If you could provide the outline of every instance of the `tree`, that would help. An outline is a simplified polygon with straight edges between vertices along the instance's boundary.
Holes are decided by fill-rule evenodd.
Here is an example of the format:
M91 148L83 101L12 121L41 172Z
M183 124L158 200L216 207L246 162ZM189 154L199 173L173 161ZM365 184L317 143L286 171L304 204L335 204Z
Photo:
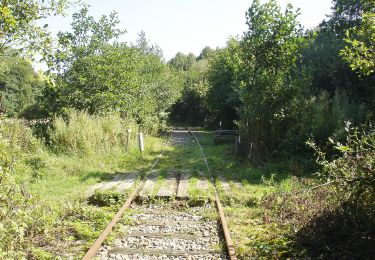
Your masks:
M334 0L333 3L333 9L332 7L333 12L329 21L329 24L340 37L344 37L348 29L355 27L361 24L363 15L365 13L369 13L374 12L374 0Z
M167 109L173 104L178 97L179 92L176 74L160 61L160 57L154 54L145 54L136 48L127 46L123 44L112 46L108 46L102 49L101 55L92 54L75 61L58 80L56 86L48 89L45 98L45 102L49 110L59 114L63 114L68 110L72 108L79 110L86 110L91 114L105 114L111 112L115 112L120 113L123 117L135 119L139 125L149 128L155 124L155 128L161 119L165 119Z
M175 101L180 93L177 74L165 64L158 55L150 51L151 48L143 35L137 45L128 46L127 44L121 44L114 41L124 31L116 28L119 22L116 14L112 13L109 17L104 16L98 21L88 14L88 10L85 8L73 16L73 32L59 33L60 48L53 58L57 65L54 69L57 73L55 79L56 83L45 90L44 105L48 111L57 114L66 114L70 109L85 110L91 114L104 114L113 112L121 114L122 117L136 120L139 125L144 127L148 130L158 127L161 122L165 121L168 109Z
M240 91L239 85L240 83L239 79L242 71L240 52L240 44L238 40L232 37L227 43L226 47L213 53L209 63L208 79L209 87L207 98L208 105L213 118L211 119L213 124L218 125L220 120L223 127L234 127L234 120L238 120L238 112L242 104L239 97Z
M185 55L181 53L176 53L178 54L167 63L177 71L182 80L181 84L182 92L180 98L172 108L171 116L171 120L176 123L183 123L191 125L204 125L208 118L208 110L207 101L208 85L207 76L209 64L209 59L197 59L192 53ZM201 51L203 53L207 48Z
M44 87L44 81L41 76L34 72L32 65L26 60L15 54L15 50L7 50L4 56L0 56L0 91L2 98L1 102L8 116L18 116L22 110L35 103L38 96L39 98Z
M193 53L188 53L190 54L186 55L180 52L179 52L167 63L170 65L174 68L180 71L186 71L195 63L197 59Z
M294 11L292 6L288 5L285 11L281 11L275 0L271 0L262 5L256 0L249 9L246 16L248 28L242 40L242 52L241 59L243 63L243 74L240 82L241 90L240 98L243 104L241 111L240 129L245 137L245 148L252 159L261 160L270 156L276 152L285 131L285 127L293 111L294 100L299 91L298 86L292 84L291 77L301 46L301 29L297 21L298 11Z
M347 44L344 49L340 50L340 55L349 63L351 68L358 71L363 74L367 76L375 72L375 14L371 12L372 13L364 13L363 15L361 24L347 31L347 34L345 40ZM375 3L373 0L373 12L375 9Z
M156 44L149 44L151 43L147 40L146 35L144 31L141 31L138 35L135 46L133 46L137 48L145 54L150 54L152 53L157 55L161 58L163 58L163 53L161 47Z
M207 46L204 48L203 49L200 54L197 58L197 60L205 59L209 59L214 55L215 51L211 47Z
M375 88L373 83L375 79L375 73L369 73L369 68L373 62L371 56L373 44L371 40L371 26L366 26L366 15L370 6L368 1L338 0L334 2L334 11L331 17L328 21L324 21L315 29L307 34L306 39L308 42L307 46L303 49L301 65L311 77L311 90L314 95L319 95L323 91L327 91L332 98L336 92L345 93L349 96L351 102L362 103L366 104L370 110L375 108ZM366 75L360 71L360 67L366 70Z
M97 22L89 13L88 7L84 7L78 12L73 15L72 32L58 32L58 43L57 50L48 57L48 64L52 72L63 73L65 69L70 67L76 61L90 55L97 55L101 53L102 49L114 42L118 37L127 31L117 28L120 22L116 12L109 13L109 16L103 15Z
M51 15L59 15L63 14L64 10L68 8L71 3L69 0L7 0L3 0L0 4L0 55L4 54L5 50L9 48L17 48L19 51L30 54L36 51L40 51L45 54L47 53L51 44L51 38L46 29L48 26L47 24L42 27L37 24L38 21Z

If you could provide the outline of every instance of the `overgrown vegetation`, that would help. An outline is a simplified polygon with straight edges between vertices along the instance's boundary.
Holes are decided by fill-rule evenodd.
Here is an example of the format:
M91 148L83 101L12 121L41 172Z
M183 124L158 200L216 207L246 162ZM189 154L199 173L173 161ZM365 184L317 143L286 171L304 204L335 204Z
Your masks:
M158 138L146 137L146 152L142 157L136 148L135 137L132 137L128 153L125 154L125 140L123 136L125 129L132 126L130 122L124 122L117 116L91 117L84 113L73 112L70 116L71 120L67 124L61 118L55 118L49 131L51 143L47 146L33 136L32 131L27 125L26 121L2 118L0 124L1 143L0 148L1 163L0 210L1 229L0 240L0 258L8 259L25 258L50 258L57 255L67 257L71 254L81 254L99 234L116 211L119 204L114 202L120 200L114 195L96 195L95 200L100 202L103 207L97 207L88 205L86 200L88 187L99 181L111 179L115 172L139 171L141 173L149 168L150 162L154 160L155 152L160 151L163 140ZM128 195L122 194L122 199Z
M210 137L203 138L210 165L215 173L240 257L293 258L364 258L374 255L375 217L375 200L374 160L375 156L374 113L375 109L374 14L375 4L373 0L334 0L331 15L314 28L306 30L298 22L299 10L289 5L283 10L275 0L263 2L255 0L246 13L247 29L241 37L231 38L224 48L205 47L199 55L179 53L167 63L159 46L150 43L142 31L135 43L120 42L118 38L125 33L115 12L95 20L86 6L74 14L71 31L59 33L55 42L48 32L48 25L40 25L40 19L53 15L62 15L72 1L29 1L7 0L0 4L0 258L22 258L39 259L80 255L100 232L127 194L98 193L91 197L91 205L86 202L86 189L95 182L110 179L115 171L137 171L141 174L161 147L162 138L147 136L146 153L140 156L134 146L136 132L157 133L167 128L167 123L201 126L239 129L241 138L241 155L237 158L231 152L231 146L224 144L213 146ZM191 146L177 150L172 162L160 162L164 175L172 168L180 169L189 164L196 183L203 168ZM48 71L35 73L30 61L39 56L48 64ZM224 194L220 182L220 176L229 177L232 194ZM200 197L210 196L192 188L191 204L198 203ZM126 129L132 129L131 144L126 154ZM240 181L244 189L237 188Z
M52 148L59 152L70 154L81 154L86 155L92 153L101 153L110 152L115 149L119 152L124 150L126 145L127 129L131 129L133 133L137 132L137 126L134 122L121 119L120 115L112 114L100 117L93 117L84 112L73 112L69 116L69 120L67 123L63 118L59 117L55 118L49 131L48 132L49 139L52 145Z
M236 251L240 259L257 258L315 258L328 259L338 257L365 258L373 254L375 224L372 175L374 175L373 148L373 133L364 132L360 134L359 130L351 129L347 144L338 144L345 156L337 155L336 159L320 161L325 165L322 173L314 178L306 174L300 177L290 174L290 169L281 163L269 163L263 166L255 167L248 163L240 163L234 159L232 146L227 144L213 145L212 135L205 136L201 141L212 171L215 174L221 200L225 207L225 212L228 218L229 226L236 247ZM222 186L222 178L229 180L231 191L225 191ZM327 183L327 173L333 182ZM241 183L243 187L239 188L235 183ZM359 195L358 191L363 191L365 194Z

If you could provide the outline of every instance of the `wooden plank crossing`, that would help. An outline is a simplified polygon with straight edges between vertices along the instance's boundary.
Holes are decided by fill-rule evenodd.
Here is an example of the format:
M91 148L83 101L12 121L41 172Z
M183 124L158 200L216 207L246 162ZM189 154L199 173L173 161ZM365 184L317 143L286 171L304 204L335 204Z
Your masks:
M159 197L171 197L176 195L177 187L177 181L176 177L177 173L173 171L169 171L167 175L161 186L159 188L158 192L156 196Z
M133 187L134 184L138 178L139 174L137 173L129 173L125 178L125 179L116 186L115 187L116 190L120 192L124 192L124 191L129 189Z
M116 174L110 181L106 182L101 182L94 185L90 187L87 193L90 196L96 191L115 190L113 191L123 192L132 188L139 176L139 173L133 172L135 173L130 173Z
M175 197L179 199L189 199L189 191L191 188L198 191L202 194L210 195L211 184L205 173L202 171L198 171L196 175L195 175L197 179L196 184L191 183L192 173L189 171L181 171L171 170L166 175L161 177L161 173L157 171L154 171L146 177L143 187L138 195L142 198L150 197L165 198ZM96 191L103 191L110 190L122 193L132 188L135 184L139 177L139 173L135 172L131 173L127 173L114 175L114 178L110 181L98 183L92 186L88 191L88 195L91 196ZM216 181L220 183L219 188L226 194L230 194L231 191L244 189L242 182L238 180L232 180L224 178L224 176L218 176ZM160 187L156 186L159 181Z
M153 171L147 178L143 187L141 191L140 192L139 196L142 197L152 196L153 192L156 182L157 178L159 174L157 171Z
M208 192L209 182L207 178L207 177L204 172L200 171L198 173L198 177L197 188L202 191L207 192Z
M189 185L191 174L188 172L181 172L179 184L177 194L177 198L188 198L189 196Z
M230 190L230 188L231 190L230 185L226 179L223 179L225 178L221 176L218 178L221 184L221 188L226 195Z

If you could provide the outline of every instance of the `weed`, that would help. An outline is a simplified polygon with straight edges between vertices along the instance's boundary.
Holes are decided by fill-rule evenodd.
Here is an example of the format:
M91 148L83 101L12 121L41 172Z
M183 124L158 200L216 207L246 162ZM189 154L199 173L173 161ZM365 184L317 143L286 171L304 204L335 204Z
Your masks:
M104 191L96 191L93 195L88 198L89 204L99 206L109 206L124 203L128 196L128 192L122 192L122 193L114 191L108 190Z

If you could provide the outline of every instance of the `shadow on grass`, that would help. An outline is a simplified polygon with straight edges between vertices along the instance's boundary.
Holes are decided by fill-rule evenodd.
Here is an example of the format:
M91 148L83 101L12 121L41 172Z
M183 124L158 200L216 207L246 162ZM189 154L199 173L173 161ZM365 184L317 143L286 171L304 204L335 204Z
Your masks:
M112 179L114 175L115 174L103 171L88 171L90 172L83 173L80 177L80 181L83 182L84 182L90 179L98 179L101 181L107 181Z
M146 174L151 168L152 163L153 164L155 159L146 159L146 157L138 157L140 158L136 158L137 162L133 162L136 163L137 167L130 172L126 171L112 171L114 172L102 170L86 171L85 171L81 174L79 179L81 182L85 182L91 179L97 179L99 182L112 180L113 179L115 175L121 174L125 175L131 173L137 172L141 175L142 175ZM149 152L147 155L148 158L154 158L161 153L159 152ZM131 164L132 162L133 161L128 161L123 163L126 165L127 164ZM124 156L126 155L125 153Z
M241 161L235 156L233 150L235 146L231 143L224 143L224 142L214 145L214 137L212 133L205 134L201 134L199 140L204 150L210 168L215 176L224 176L229 181L239 181L243 183L256 184L260 184L264 183L264 180L271 179L273 183L279 183L291 177L291 174L287 173L284 168L280 167L277 163L273 164L271 163L261 167L256 167L247 162Z
M348 205L345 206L340 206L335 209L326 211L313 219L298 231L294 237L295 246L302 249L308 257L314 258L333 259L372 259L375 255L375 214L373 206L366 209L363 206L355 210Z

